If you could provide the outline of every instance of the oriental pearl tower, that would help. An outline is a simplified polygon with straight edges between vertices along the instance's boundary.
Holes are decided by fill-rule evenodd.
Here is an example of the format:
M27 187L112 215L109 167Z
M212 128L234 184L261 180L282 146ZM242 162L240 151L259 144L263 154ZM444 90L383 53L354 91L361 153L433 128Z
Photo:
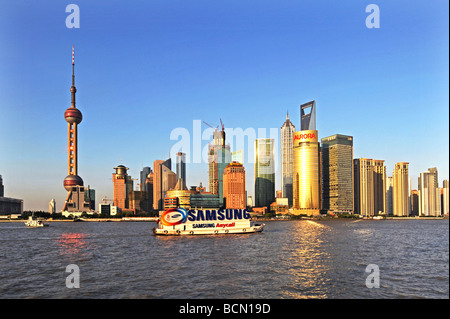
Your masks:
M78 148L77 141L78 143L77 134L78 131L77 126L82 122L82 114L79 109L76 108L75 95L77 90L75 86L74 61L74 46L72 49L72 85L70 89L71 95L71 107L66 110L64 114L65 119L68 124L68 176L64 180L63 184L66 190L69 192L76 186L83 186L83 182L82 178L78 174Z

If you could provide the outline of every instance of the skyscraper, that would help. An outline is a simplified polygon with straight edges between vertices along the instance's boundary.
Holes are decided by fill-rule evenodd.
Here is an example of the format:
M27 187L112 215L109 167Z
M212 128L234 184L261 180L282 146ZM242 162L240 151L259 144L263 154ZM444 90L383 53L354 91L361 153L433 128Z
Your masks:
M167 161L159 160L154 161L153 176L153 210L164 210L164 200L167 191L175 187L177 182L177 175L171 169L171 161L170 157Z
M315 100L305 103L300 106L301 118L301 129L302 131L309 130L316 130L316 107Z
M144 205L144 210L148 211L148 212L153 210L153 203L154 189L153 184L154 186L154 174L155 173L151 172L147 175L145 182L146 187L145 188L147 192L147 201Z
M266 138L255 139L255 207L267 207L275 201L275 168L274 139Z
M182 188L186 188L186 154L181 152L178 152L176 155L176 169L177 179L181 179L182 180L182 184L181 186Z
M383 160L378 160L363 158L354 159L354 213L362 215L373 216L376 214L385 212L386 200L386 167Z
M208 154L209 182L209 189L211 193L219 195L219 204L222 208L223 202L223 173L225 168L231 161L231 157L230 146L225 144L225 133L223 125L221 130L216 129L213 133L213 143L209 145Z
M77 212L90 211L90 203L85 201L83 182L82 178L78 174L78 124L80 124L82 120L82 115L80 110L76 108L76 103L75 96L77 91L75 86L74 61L74 48L72 48L72 85L70 90L71 94L71 107L65 111L64 116L68 124L68 175L64 180L63 184L68 193L67 197L62 210L70 212Z
M417 190L412 190L411 193L411 215L414 216L419 216L419 191Z
M394 208L393 207L393 177L387 177L386 182L386 209L385 213L388 215L393 215Z
M295 131L295 127L289 119L289 115L287 112L286 120L281 127L280 133L281 147L281 185L282 197L283 197L288 199L288 205L291 207L293 203L293 140Z
M146 181L148 176L152 171L150 167L143 167L142 171L140 171L140 190L145 192L149 191L147 189Z
M130 205L130 201L133 189L133 182L131 178L127 172L128 168L123 165L119 165L113 168L117 171L112 174L113 178L113 205L123 210L131 209Z
M57 213L56 212L56 203L55 199L51 199L51 201L49 203L48 213L51 214Z
M338 212L342 212L353 213L353 207L353 137L339 134L335 134L321 139L322 145L322 183L323 209Z
M4 197L4 189L2 175L0 175L0 197Z
M440 193L438 185L438 175L437 168L429 168L427 172L421 172L418 180L419 184L419 216L439 216L441 212L440 201Z
M396 216L409 216L410 210L410 191L408 171L408 167L409 163L405 162L400 162L395 164L395 167L393 173L393 214Z
M441 211L443 215L449 215L449 181L447 180L443 180L442 197Z
M224 189L223 192L225 207L227 209L246 209L246 198L245 175L245 170L242 164L238 162L230 162L225 169L223 176L223 185Z
M294 132L293 147L294 164L293 175L293 202L294 214L300 214L315 215L320 214L321 204L321 174L320 145L318 141L318 131L316 130L315 115L315 100L301 105L300 109L301 113L301 131Z

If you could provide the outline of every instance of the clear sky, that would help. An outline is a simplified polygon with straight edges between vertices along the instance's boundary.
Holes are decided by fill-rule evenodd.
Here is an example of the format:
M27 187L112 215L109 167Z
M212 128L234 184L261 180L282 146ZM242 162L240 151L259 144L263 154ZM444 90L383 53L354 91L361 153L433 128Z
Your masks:
M113 194L112 179L113 168L121 163L130 168L129 174L136 179L143 166L153 166L153 160L168 158L171 147L178 141L170 140L170 133L177 128L186 128L191 134L191 149L194 119L217 126L221 118L227 128L275 128L279 131L288 110L292 123L300 128L299 105L314 99L317 106L317 127L320 138L339 133L354 136L354 157L385 159L389 177L396 162L409 161L413 188L417 188L417 175L431 167L438 167L439 183L449 178L449 4L447 0L423 1L352 0L340 1L323 0L281 1L196 1L100 1L94 0L12 1L0 0L0 170L5 186L5 196L24 199L24 210L47 210L50 199L55 197L59 211L67 195L62 182L67 174L67 126L63 113L70 105L71 67L71 49L75 44L77 105L83 114L83 120L79 127L79 176L96 191L97 204L105 196L111 199ZM187 164L187 184L208 183L207 163ZM80 28L66 28L66 5L76 3L80 10ZM366 28L366 5L376 3L380 10L380 28ZM246 163L248 194L254 195L254 164ZM275 187L280 190L279 160Z

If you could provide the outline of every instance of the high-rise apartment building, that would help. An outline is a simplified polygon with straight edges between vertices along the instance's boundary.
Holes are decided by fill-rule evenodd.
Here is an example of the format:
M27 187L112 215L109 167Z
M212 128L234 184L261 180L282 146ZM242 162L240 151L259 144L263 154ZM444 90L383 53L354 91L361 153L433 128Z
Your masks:
M357 214L369 216L385 212L386 208L386 167L383 160L377 160L364 158L354 159L354 213Z
M447 180L443 180L443 185L441 197L441 213L444 215L449 215L449 181Z
M438 175L437 168L429 168L427 172L422 172L418 178L419 194L419 212L420 216L439 216L441 212L440 201L440 193L438 185Z
M171 161L170 157L167 161L159 160L154 161L153 176L153 210L164 210L164 200L167 191L175 187L177 182L177 175L171 169Z
M289 118L289 114L286 115L286 120L281 127L280 133L281 149L281 187L282 197L287 198L288 200L288 205L291 207L293 204L293 140L295 131L295 127L292 123Z
M322 208L325 210L329 210L337 212L353 213L353 137L339 134L335 134L321 139L322 145L322 199L323 197Z
M223 192L225 207L227 209L246 209L246 197L245 174L245 170L242 164L238 162L232 162L228 164L224 171L223 178Z
M315 115L315 100L301 105L300 109L301 113L301 131L294 132L293 147L293 154L294 158L293 163L293 214L299 214L315 215L320 214L321 204L321 165L320 144L318 140L318 131L316 130Z
M275 164L274 143L274 139L266 138L260 138L255 140L255 207L269 207L275 200Z
M417 190L412 190L411 193L411 216L419 216L419 191Z
M405 162L400 162L395 164L395 167L393 173L393 215L398 216L409 216L410 212L410 188L408 168L409 163Z
M393 215L393 209L394 211L393 204L393 177L387 177L386 182L386 209L385 213L388 215Z

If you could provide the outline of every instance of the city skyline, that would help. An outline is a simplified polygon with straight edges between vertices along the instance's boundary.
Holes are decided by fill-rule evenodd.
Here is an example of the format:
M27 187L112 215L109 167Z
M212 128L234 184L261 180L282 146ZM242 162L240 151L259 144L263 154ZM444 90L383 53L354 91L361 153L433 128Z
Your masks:
M365 5L355 1L337 6L328 2L297 4L263 4L258 7L248 2L233 5L189 3L123 5L117 2L108 5L79 1L81 20L80 29L67 29L65 7L54 0L42 5L17 2L12 5L0 4L0 38L3 48L0 53L0 84L3 89L0 96L0 168L6 196L24 200L24 210L47 210L48 202L54 197L59 212L67 194L61 184L67 172L67 125L62 114L70 105L70 52L74 44L77 52L77 106L83 114L83 123L79 135L79 173L85 184L95 190L97 203L104 197L113 198L112 174L116 166L123 164L130 168L128 174L136 179L144 166L153 167L154 160L166 160L175 141L169 138L173 128L184 127L192 133L192 121L200 120L216 125L221 118L228 128L277 128L277 139L288 110L292 124L300 128L300 105L313 99L319 105L316 116L319 139L336 134L354 136L354 158L374 158L384 160L388 178L397 162L408 162L412 189L417 189L419 174L435 166L439 172L439 186L448 178L448 3L429 3L417 1L407 6L379 1L382 23L380 29L368 29L365 25ZM187 186L208 184L208 164L203 162L186 164ZM248 195L253 196L254 164L244 163ZM281 190L280 150L279 141L275 171L275 190ZM105 9L111 15L103 18ZM170 154L174 164L176 154Z

